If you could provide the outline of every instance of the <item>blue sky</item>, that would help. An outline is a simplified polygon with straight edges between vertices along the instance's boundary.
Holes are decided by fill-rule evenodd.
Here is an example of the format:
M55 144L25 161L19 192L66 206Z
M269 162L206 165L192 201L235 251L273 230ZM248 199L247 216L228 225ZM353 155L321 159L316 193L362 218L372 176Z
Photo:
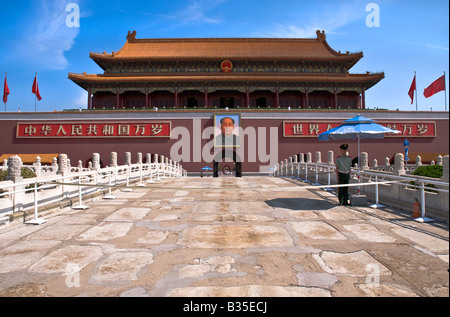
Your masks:
M359 73L385 71L386 78L366 93L366 106L390 109L415 110L415 102L412 106L407 92L417 71L418 101L419 110L444 111L444 91L425 100L423 90L446 71L448 92L449 56L449 4L447 0L411 1L397 0L333 0L306 1L294 0L199 0L144 1L136 0L21 0L9 2L2 0L0 50L0 75L2 85L7 71L10 91L8 102L8 111L34 111L34 96L31 92L34 75L38 72L39 89L43 100L37 103L38 111L50 111L86 107L87 95L85 91L66 78L69 72L103 73L101 69L89 58L89 52L117 51L124 45L128 30L137 30L137 38L210 37L288 37L315 38L316 29L325 30L328 43L336 50L355 52L363 51L365 57L351 69L351 73ZM69 28L66 24L66 5L75 2L80 8L80 27ZM368 27L365 20L371 12L365 11L369 3L378 4L380 27ZM0 109L4 111L3 102Z

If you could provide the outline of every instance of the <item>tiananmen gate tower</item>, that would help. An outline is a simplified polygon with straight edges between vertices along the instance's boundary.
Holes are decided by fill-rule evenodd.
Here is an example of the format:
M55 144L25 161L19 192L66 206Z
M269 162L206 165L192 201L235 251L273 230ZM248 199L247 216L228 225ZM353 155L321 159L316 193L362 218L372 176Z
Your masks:
M327 43L325 33L317 31L317 39L212 38L206 39L136 39L136 30L128 34L126 43L118 52L106 53L91 53L90 57L104 70L104 74L95 75L70 73L69 78L90 93L88 109L175 108L289 108L358 109L365 109L365 91L384 79L384 73L350 74L349 70L363 57L363 53L343 53L333 50Z

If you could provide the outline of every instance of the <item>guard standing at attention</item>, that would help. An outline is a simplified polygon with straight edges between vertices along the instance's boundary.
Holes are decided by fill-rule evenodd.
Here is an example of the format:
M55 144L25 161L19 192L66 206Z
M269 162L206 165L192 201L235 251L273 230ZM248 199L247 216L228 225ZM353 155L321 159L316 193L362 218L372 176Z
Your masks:
M335 165L336 165L336 172L337 176L338 184L341 185L349 184L350 180L351 173L352 159L348 156L348 152L349 145L347 144L340 145L341 155L337 157ZM338 194L339 204L346 206L350 205L348 201L349 199L348 187L338 187Z

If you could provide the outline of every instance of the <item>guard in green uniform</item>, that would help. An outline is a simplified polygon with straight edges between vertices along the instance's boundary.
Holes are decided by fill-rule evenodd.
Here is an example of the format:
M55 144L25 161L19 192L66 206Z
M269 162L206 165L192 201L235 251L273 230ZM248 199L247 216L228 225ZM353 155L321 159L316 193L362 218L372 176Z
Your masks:
M335 165L336 165L336 171L338 183L340 185L349 184L351 173L351 169L352 161L351 157L349 157L347 153L349 145L347 144L340 145L341 155L337 157ZM348 187L339 187L338 190L338 194L339 204L345 206L350 205L348 201L349 199Z

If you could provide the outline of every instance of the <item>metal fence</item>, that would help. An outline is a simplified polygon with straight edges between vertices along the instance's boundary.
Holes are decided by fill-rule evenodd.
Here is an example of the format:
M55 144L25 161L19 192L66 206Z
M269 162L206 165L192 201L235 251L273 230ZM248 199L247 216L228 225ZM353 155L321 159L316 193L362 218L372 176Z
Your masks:
M356 168L352 168L352 177L350 187L356 187L358 194L361 192L373 194L375 203L369 206L375 208L385 207L379 203L380 199L390 199L398 202L413 203L416 198L420 203L421 217L415 220L425 222L433 220L426 217L426 208L432 208L442 211L447 214L446 218L448 219L449 207L449 183L444 181L427 177L408 175L396 175L392 172L388 172L377 170L359 170L357 166ZM311 186L311 188L330 190L342 187L342 185L336 185L336 166L333 164L310 162L287 162L289 163L278 164L271 169L270 176L275 177L287 177L301 181Z
M83 171L74 173L70 172L65 175L55 175L44 177L40 177L24 180L18 183L10 181L0 182L0 223L9 222L14 213L22 211L34 209L34 219L26 222L29 224L40 224L46 222L38 217L39 208L47 205L66 200L70 200L78 196L78 204L71 207L75 209L87 209L82 200L86 194L92 194L106 189L109 192L102 198L107 199L113 199L112 190L132 191L130 187L144 187L146 183L156 183L168 178L178 178L187 176L187 172L179 165L167 163L149 163L147 164L140 164L124 165L94 170ZM132 183L136 185L131 186Z

